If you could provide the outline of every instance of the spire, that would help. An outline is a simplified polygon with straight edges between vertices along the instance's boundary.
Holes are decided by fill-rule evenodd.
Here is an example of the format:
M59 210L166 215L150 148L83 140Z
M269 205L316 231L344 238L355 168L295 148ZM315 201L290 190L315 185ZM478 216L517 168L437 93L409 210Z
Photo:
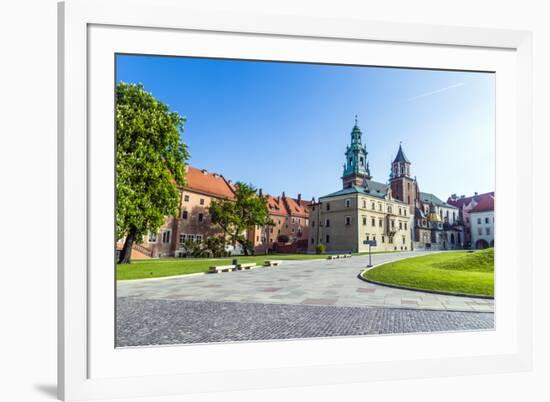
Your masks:
M410 163L410 162L405 155L402 148L402 141L400 141L399 149L395 159L393 163L400 162Z

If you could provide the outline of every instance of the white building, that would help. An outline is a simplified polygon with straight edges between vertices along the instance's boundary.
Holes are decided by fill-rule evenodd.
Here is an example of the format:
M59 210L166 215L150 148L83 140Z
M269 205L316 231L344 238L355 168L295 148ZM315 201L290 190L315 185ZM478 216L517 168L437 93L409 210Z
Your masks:
M489 247L494 247L494 196L487 196L482 198L476 207L470 211L471 234L472 244L472 248L479 249L483 249Z

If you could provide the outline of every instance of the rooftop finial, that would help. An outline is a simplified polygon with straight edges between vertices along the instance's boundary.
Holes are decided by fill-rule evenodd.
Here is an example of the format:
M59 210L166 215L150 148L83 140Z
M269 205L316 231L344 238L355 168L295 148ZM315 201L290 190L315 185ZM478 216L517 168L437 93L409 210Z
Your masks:
M358 121L358 117L356 113L355 115L355 125L357 125Z

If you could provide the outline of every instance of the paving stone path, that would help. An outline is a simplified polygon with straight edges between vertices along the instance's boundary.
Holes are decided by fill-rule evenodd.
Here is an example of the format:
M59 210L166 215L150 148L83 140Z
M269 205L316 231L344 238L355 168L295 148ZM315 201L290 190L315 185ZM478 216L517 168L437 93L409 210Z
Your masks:
M117 299L117 347L131 346L263 340L384 334L421 332L476 330L489 330L494 328L494 314L488 313L436 311L392 308L319 306L224 302L144 299L123 297Z
M259 340L422 332L472 330L485 330L494 328L494 300L440 295L391 288L367 283L356 276L367 266L368 256L356 256L350 259L286 261L281 266L226 273L117 282L117 347L129 346ZM426 254L424 251L373 255L373 264Z
M358 274L367 266L368 256L355 256L349 259L285 261L278 267L263 267L252 270L213 274L156 279L117 281L117 297L129 296L150 299L195 300L252 303L351 306L396 307L457 311L494 312L494 300L441 295L397 289L368 283L359 279ZM373 265L413 256L423 255L427 252L406 252L402 253L380 254L373 255Z

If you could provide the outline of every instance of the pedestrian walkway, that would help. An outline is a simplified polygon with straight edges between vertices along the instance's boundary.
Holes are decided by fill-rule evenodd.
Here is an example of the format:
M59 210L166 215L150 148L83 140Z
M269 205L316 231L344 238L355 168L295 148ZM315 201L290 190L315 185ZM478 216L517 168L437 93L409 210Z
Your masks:
M275 267L258 268L254 270L171 278L117 281L117 297L129 297L148 299L250 303L273 304L400 308L473 312L494 312L494 300L466 297L461 297L398 289L368 283L358 278L358 274L365 268L368 262L368 256L355 256L350 259L284 261L281 266ZM373 265L409 257L423 255L430 252L405 252L401 253L377 254L372 256Z

